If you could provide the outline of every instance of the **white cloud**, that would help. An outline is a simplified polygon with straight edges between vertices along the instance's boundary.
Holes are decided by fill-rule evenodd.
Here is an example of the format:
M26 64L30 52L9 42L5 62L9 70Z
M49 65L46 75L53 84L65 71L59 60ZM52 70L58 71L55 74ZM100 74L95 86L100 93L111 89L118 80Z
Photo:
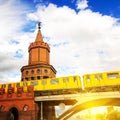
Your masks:
M88 6L88 0L77 0L77 9L83 10L87 8Z

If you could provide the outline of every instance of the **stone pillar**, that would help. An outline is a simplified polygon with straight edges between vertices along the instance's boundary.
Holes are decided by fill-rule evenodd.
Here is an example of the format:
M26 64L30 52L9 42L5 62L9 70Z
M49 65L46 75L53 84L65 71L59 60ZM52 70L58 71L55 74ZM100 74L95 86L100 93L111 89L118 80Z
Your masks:
M56 116L55 118L55 107L46 102L44 102L43 105L43 120L55 120Z

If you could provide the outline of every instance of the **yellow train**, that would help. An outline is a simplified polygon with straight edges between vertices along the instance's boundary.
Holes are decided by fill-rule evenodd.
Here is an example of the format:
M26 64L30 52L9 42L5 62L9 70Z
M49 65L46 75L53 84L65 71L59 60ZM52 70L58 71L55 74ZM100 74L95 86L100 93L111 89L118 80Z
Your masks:
M104 72L100 73L88 74L83 75L83 79L81 81L81 77L78 75L62 77L54 78L50 78L37 80L23 81L14 83L0 84L0 94L9 93L15 93L30 92L31 90L31 86L32 86L34 93L35 91L35 96L44 95L54 95L65 94L69 94L79 92L86 92L84 91L90 92L107 91L113 91L120 90L120 71L116 71L112 72Z
M23 81L21 82L14 83L0 84L0 94L6 93L9 92L13 93L22 92L26 92L30 90L31 89L27 89L31 86L33 86L33 91L34 89L35 93L36 96L41 95L62 94L66 94L75 93L77 91L82 91L82 86L80 78L81 77L77 75L75 76L70 76L55 78L50 78L38 80Z
M112 72L104 72L100 73L88 74L83 75L83 79L84 89L87 91L95 92L98 91L111 91L120 90L120 71L114 71Z

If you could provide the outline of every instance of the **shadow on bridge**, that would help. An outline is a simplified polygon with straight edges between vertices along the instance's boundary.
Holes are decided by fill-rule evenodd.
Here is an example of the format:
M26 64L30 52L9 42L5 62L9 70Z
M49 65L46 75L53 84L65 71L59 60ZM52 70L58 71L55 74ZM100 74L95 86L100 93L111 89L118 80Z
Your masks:
M104 106L120 106L120 98L103 98L99 99L91 100L90 101L83 103L79 103L79 102L76 104L71 108L66 111L56 119L59 120L65 120L69 118L73 115L83 110L95 107Z

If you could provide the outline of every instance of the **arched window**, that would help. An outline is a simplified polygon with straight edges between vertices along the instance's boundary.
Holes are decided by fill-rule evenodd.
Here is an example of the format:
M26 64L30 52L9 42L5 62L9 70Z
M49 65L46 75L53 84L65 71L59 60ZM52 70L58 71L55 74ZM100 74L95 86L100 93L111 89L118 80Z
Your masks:
M26 71L26 76L29 72L30 71Z
M48 73L48 70L46 69L43 71L46 73Z
M37 73L40 73L40 69L37 69Z
M34 70L31 70L31 73L34 74Z

